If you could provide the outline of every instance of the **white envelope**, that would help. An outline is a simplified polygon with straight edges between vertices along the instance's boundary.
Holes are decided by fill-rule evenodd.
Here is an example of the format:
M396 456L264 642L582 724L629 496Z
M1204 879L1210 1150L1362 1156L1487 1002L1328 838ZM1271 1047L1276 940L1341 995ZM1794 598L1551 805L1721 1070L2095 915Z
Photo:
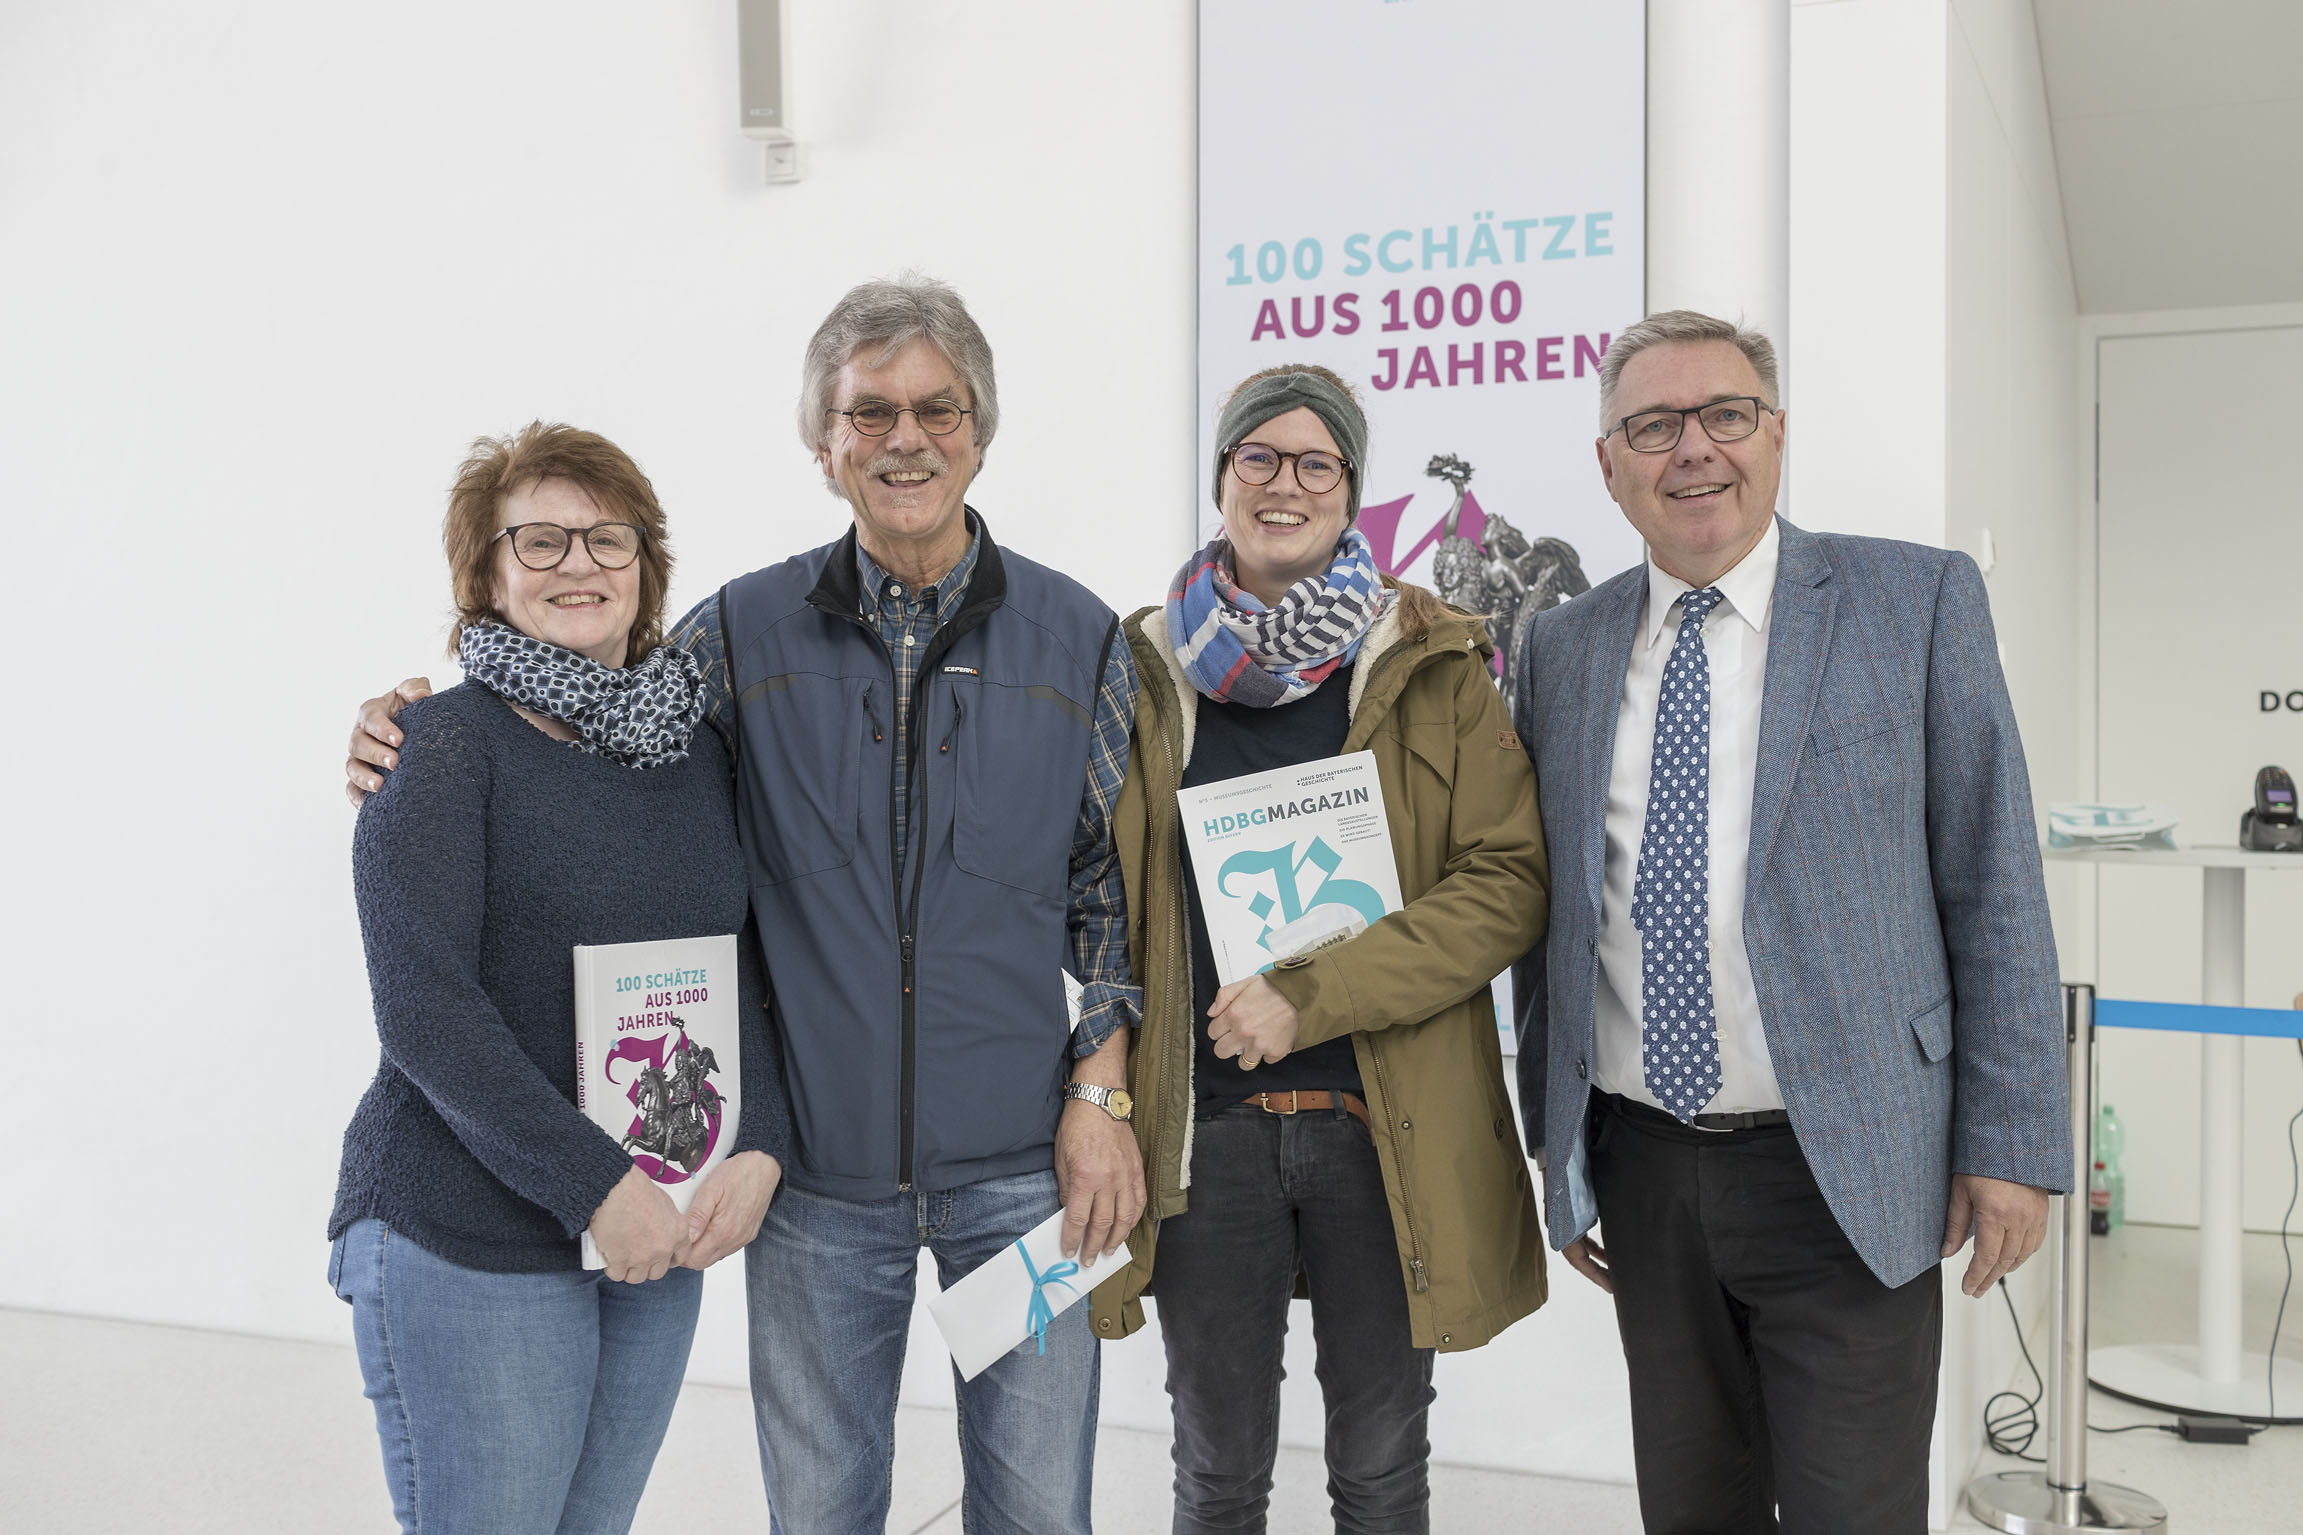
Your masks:
M971 1379L1030 1337L1034 1287L1018 1244L1012 1243L930 1302L930 1310L964 1379ZM1060 1210L1020 1239L1034 1269L1047 1279L1041 1290L1051 1318L1085 1299L1090 1290L1130 1261L1125 1244L1101 1260L1066 1260L1060 1252L1063 1214Z

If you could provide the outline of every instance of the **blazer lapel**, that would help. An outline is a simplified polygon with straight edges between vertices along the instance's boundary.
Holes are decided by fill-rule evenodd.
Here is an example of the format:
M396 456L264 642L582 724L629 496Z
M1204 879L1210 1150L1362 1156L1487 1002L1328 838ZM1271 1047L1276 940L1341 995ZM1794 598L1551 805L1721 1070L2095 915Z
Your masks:
M1835 604L1830 565L1815 537L1781 519L1782 539L1770 619L1747 865L1747 905L1766 871L1803 746L1807 740L1829 644Z
M1613 751L1626 675L1646 594L1644 561L1636 579L1624 583L1592 623L1583 698L1581 792L1583 799L1577 823L1583 835L1582 859L1590 908L1595 925L1603 905L1605 829Z

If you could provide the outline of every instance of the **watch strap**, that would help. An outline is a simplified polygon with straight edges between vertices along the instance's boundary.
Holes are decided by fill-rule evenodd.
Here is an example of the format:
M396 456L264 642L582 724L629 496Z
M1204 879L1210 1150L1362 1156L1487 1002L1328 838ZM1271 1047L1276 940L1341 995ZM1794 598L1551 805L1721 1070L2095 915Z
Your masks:
M1117 1118L1121 1117L1113 1110L1114 1089L1098 1085L1075 1082L1068 1082L1063 1093L1067 1100L1085 1100Z

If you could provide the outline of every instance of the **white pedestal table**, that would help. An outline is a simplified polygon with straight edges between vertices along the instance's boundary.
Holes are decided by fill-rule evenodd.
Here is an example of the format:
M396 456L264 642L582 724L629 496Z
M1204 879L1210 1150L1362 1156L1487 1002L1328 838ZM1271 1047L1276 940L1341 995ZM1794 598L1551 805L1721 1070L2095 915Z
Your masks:
M2099 999L2095 1019L2101 1027L2142 1027L2201 1032L2200 1268L2197 1342L2115 1346L2090 1351L2088 1372L2095 1386L2121 1397L2166 1409L2262 1418L2269 1409L2270 1359L2241 1349L2244 1036L2294 1037L2303 1030L2303 1016L2244 1007L2246 877L2250 870L2303 873L2303 854L2254 852L2231 846L2203 846L2166 850L2046 849L2047 860L2133 867L2200 868L2203 876L2202 1007ZM2303 1421L2303 1365L2280 1359L2275 1380L2282 1421Z

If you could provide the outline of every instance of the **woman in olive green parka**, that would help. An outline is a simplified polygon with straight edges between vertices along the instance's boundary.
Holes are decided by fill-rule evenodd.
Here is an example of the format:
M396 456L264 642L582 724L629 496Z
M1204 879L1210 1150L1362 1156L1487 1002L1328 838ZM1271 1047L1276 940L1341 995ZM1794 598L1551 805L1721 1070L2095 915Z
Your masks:
M1343 1518L1356 1458L1380 1498L1422 1498L1430 1352L1476 1348L1547 1297L1540 1222L1506 1089L1489 981L1541 937L1547 913L1547 874L1533 774L1495 686L1483 627L1421 589L1374 576L1354 521L1365 425L1347 385L1321 368L1289 367L1258 374L1236 391L1220 426L1216 489L1227 532L1182 571L1168 605L1138 611L1122 626L1139 678L1133 756L1112 820L1126 885L1131 958L1145 989L1144 1017L1129 1060L1136 1137L1145 1159L1149 1205L1128 1240L1132 1261L1091 1297L1097 1335L1114 1339L1142 1325L1141 1294L1162 1296L1164 1334L1176 1305L1157 1286L1160 1242L1208 1238L1210 1214L1193 1234L1195 1139L1202 1187L1235 1201L1239 1161L1277 1158L1277 1185L1305 1176L1262 1113L1287 1116L1302 1096L1375 1158L1357 1197L1386 1206L1405 1336L1372 1340L1322 1319L1319 1273L1308 1276L1328 1403L1330 1480ZM1314 729L1316 688L1331 675L1347 696L1320 704L1341 740L1318 750L1374 754L1404 905L1356 936L1217 991L1212 1018L1194 996L1196 923L1176 796L1199 745L1212 758L1231 734ZM1285 1295L1203 1306L1233 1358L1205 1371L1167 1340L1177 1419L1178 1530L1267 1495ZM1324 629L1348 628L1353 581L1363 584L1365 625L1341 656L1271 671L1296 693L1251 716L1237 708L1236 679L1269 658L1246 625L1286 603L1322 599L1304 576L1332 551ZM1404 1395L1348 1397L1344 1355L1401 1358L1423 1381ZM1326 1042L1331 1094L1253 1091ZM1339 1248L1313 1242L1309 1215L1294 1265L1311 1270ZM1248 661L1226 667L1224 629L1248 636ZM1211 1106L1207 1076L1230 1076L1229 1103ZM1210 1167L1206 1149L1225 1126L1224 1163ZM1195 1253L1194 1276L1224 1272Z

